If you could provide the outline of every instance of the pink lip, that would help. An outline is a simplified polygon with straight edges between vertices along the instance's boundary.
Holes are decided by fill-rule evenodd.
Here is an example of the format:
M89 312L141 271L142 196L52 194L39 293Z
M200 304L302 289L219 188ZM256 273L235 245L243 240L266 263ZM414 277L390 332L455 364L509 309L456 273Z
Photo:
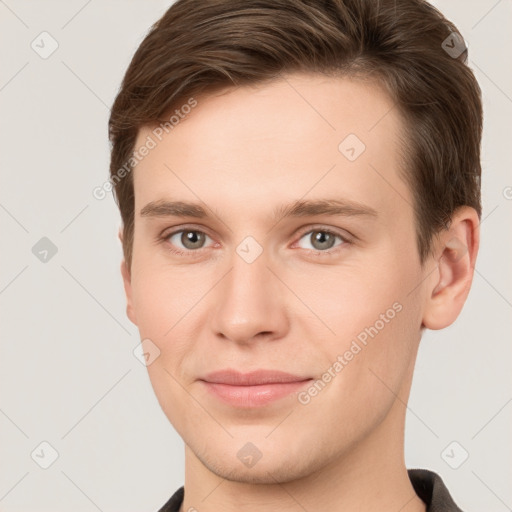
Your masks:
M200 379L211 393L224 402L234 406L248 408L261 406L284 397L301 388L312 379L307 377L302 377L279 371L267 370L259 370L244 374L230 369L211 373L202 379Z

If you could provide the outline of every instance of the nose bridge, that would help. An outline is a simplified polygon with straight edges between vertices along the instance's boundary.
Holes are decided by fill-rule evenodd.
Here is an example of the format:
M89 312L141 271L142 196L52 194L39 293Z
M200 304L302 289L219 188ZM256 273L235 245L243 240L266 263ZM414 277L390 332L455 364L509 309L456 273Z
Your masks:
M241 244L237 250L237 254L233 256L232 260L231 285L231 291L236 294L240 294L248 299L254 298L257 299L259 294L266 295L266 291L272 286L271 279L271 273L268 268L269 262L266 254L261 254L254 258L254 249L251 247L247 250L247 243L243 247ZM247 251L243 253L242 249Z
M251 308L260 308L269 302L268 297L276 294L270 294L270 289L276 285L272 281L272 274L268 268L269 263L266 253L255 254L255 250L253 246L244 243L239 245L231 260L231 271L229 275L223 291L224 299L227 302L233 301L237 305L237 309L241 312Z
M283 316L285 309L278 303L281 299L281 292L278 281L268 267L269 263L266 251L253 239L242 241L236 249L230 261L230 270L220 284L215 299L217 303L213 323L213 327L217 334L221 334L225 337L240 342L250 341L253 337L262 332L275 334L282 326Z

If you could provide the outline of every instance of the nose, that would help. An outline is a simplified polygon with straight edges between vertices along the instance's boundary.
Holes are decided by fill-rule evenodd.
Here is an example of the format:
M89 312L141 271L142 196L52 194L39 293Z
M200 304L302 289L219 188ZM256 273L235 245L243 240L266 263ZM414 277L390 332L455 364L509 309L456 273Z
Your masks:
M212 325L215 335L239 344L251 344L263 339L268 340L282 338L289 326L289 320L288 316L290 296L285 287L277 276L280 273L270 266L264 251L256 260L249 263L237 254L233 255L231 268L215 289L215 305Z

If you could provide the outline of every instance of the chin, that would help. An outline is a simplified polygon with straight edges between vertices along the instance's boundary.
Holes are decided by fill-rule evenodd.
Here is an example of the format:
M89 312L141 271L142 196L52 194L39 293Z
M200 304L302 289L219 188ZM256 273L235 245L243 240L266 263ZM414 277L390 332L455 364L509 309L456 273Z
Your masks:
M252 484L273 484L280 483L282 484L300 479L310 475L322 467L323 463L319 460L315 463L303 454L296 454L292 456L289 454L273 452L271 457L262 457L253 467L246 467L236 456L232 457L227 457L225 451L222 455L214 458L209 454L200 454L196 453L196 456L209 471L222 478L234 482Z

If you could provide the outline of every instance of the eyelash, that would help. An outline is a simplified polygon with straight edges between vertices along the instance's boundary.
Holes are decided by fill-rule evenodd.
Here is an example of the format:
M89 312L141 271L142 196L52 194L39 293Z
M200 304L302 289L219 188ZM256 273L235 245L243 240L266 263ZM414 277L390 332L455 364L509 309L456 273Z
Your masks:
M315 226L305 231L300 231L298 241L306 235L316 231L328 234L341 239L342 243L330 249L323 251L311 249L304 249L315 256L324 257L335 256L344 246L352 243L351 239L332 229L321 226ZM200 233L209 236L208 234L201 230L190 227L182 227L181 229L166 233L158 237L158 241L165 244L167 250L179 256L189 256L195 253L200 254L204 248L193 250L183 250L171 248L169 241L168 243L169 238L178 233L187 232L185 231Z

